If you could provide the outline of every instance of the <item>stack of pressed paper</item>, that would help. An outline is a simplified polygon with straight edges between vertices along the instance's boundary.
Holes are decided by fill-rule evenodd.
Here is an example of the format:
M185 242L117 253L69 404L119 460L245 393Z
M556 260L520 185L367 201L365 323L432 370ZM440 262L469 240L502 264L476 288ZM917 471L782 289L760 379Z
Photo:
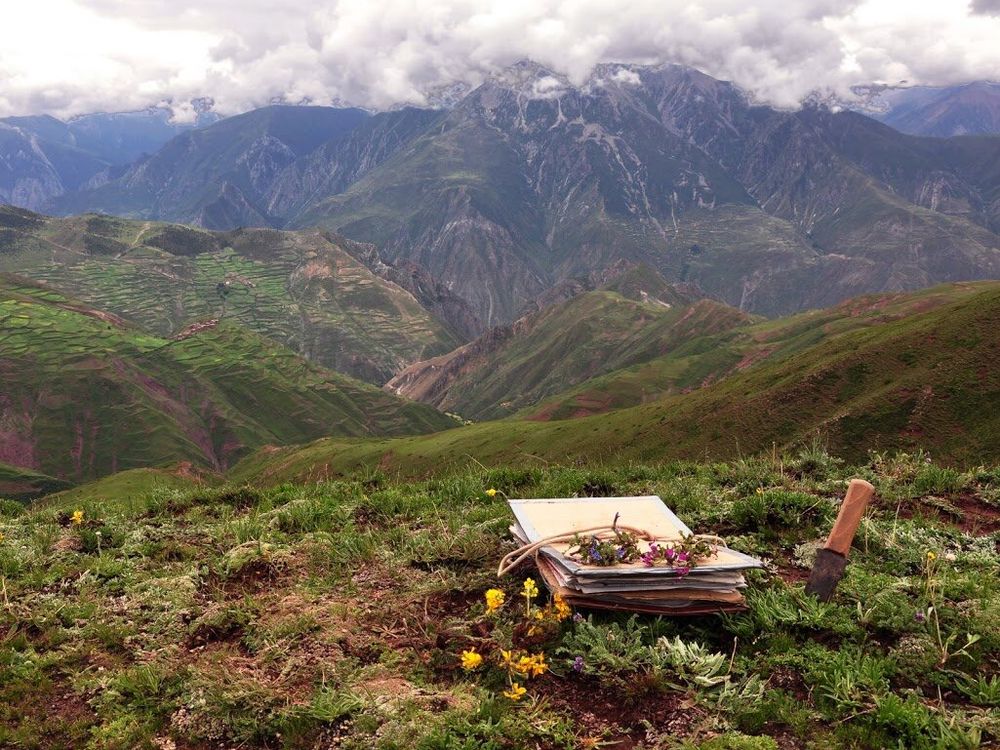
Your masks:
M714 538L701 546L711 551L685 561L682 541L693 533L657 496L640 497L509 500L516 522L510 529L521 545L540 545L530 552L547 587L573 606L677 615L688 615L738 611L745 607L741 591L746 585L742 570L763 566L763 562L729 548ZM585 545L581 551L579 543L593 539L590 530L604 527L596 536L614 546L623 539L635 538L635 547L621 561L595 563L597 547Z

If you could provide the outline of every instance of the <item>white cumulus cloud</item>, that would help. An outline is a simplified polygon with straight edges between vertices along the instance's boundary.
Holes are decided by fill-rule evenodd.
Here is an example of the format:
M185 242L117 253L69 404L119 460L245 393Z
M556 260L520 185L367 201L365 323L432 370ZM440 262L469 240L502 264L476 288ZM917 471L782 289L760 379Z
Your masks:
M760 100L791 108L815 90L847 95L852 84L872 82L946 84L976 79L1000 79L1000 0L632 0L626 4L597 0L87 0L34 0L5 8L0 31L0 115L42 113L64 116L93 111L137 108L172 100L180 116L191 116L186 102L195 97L212 96L220 113L233 113L274 101L351 104L380 108L403 102L424 104L426 93L458 81L470 85L522 58L531 58L581 84L597 62L684 63L752 90ZM558 95L558 86L540 94Z

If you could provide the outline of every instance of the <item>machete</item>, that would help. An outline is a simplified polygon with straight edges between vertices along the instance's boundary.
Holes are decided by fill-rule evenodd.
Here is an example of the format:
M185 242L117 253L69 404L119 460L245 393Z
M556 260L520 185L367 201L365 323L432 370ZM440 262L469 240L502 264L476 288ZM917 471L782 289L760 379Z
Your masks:
M874 492L874 487L869 483L861 479L852 479L824 548L818 551L805 591L825 602L830 600L847 567L847 556L857 529L864 514L867 505Z

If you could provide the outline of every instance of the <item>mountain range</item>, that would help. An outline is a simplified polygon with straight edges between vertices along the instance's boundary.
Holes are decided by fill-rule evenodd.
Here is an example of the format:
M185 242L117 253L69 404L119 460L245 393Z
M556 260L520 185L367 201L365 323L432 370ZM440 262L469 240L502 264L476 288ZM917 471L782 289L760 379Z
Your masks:
M495 75L442 110L406 108L380 113L321 107L267 107L180 134L112 179L54 197L49 210L62 214L96 211L145 219L177 221L223 230L244 226L291 228L321 227L375 246L389 263L414 262L471 306L483 328L512 322L537 296L562 281L601 270L623 259L651 267L671 282L695 283L708 295L746 312L776 315L832 304L859 293L913 289L944 281L996 277L1000 269L1000 137L929 138L906 135L859 113L808 106L792 113L758 105L740 88L683 66L600 65L582 86L529 61Z
M946 137L965 135L994 135L1000 133L1000 83L988 81L975 81L963 85L940 87L919 86L889 89L879 92L874 98L874 106L864 108L874 117L902 132L915 135Z
M153 153L174 137L192 128L215 122L219 117L201 105L194 121L189 123L173 122L170 109L158 107L136 112L102 113L83 115L64 122L47 115L0 118L0 202L31 209L43 208L55 198L65 193L101 184L119 174L123 167L148 154Z
M747 451L822 434L839 453L857 458L869 447L927 445L954 462L990 458L994 436L997 289L983 279L1000 279L1000 135L910 135L858 112L811 105L789 112L762 106L735 86L681 66L602 65L581 85L531 62L521 62L435 109L406 107L375 113L353 108L272 106L217 121L209 112L190 125L173 124L162 111L78 119L10 118L0 123L0 182L9 197L58 214L0 205L0 443L0 482L18 497L127 469L183 462L204 471L225 471L259 447L257 466L377 460L409 470L473 456L620 454L729 455L718 441L736 436ZM929 132L975 121L994 90L988 86L950 92L889 91L880 118L910 118ZM463 420L500 420L423 437L411 436L453 427ZM329 440L301 449L278 447L318 438Z

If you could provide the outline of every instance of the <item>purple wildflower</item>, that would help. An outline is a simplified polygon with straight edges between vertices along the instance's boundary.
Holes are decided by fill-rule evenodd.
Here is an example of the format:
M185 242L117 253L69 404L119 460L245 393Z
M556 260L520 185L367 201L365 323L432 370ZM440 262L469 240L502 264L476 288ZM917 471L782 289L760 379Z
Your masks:
M579 673L583 671L584 667L584 660L582 656L577 656L572 663L572 668L574 671Z
M653 567L660 550L659 545L655 543L650 544L648 551L642 554L640 558L645 567Z
M676 556L676 551L672 548L667 548L663 553L664 558L668 564L672 564Z
M676 554L676 560L677 564L682 565L686 565L689 563L690 557L686 551L682 551Z
M573 622L577 624L581 622L585 619L579 612L575 612L572 617Z
M917 623L921 623L925 622L926 616L923 610L916 610L914 617Z

